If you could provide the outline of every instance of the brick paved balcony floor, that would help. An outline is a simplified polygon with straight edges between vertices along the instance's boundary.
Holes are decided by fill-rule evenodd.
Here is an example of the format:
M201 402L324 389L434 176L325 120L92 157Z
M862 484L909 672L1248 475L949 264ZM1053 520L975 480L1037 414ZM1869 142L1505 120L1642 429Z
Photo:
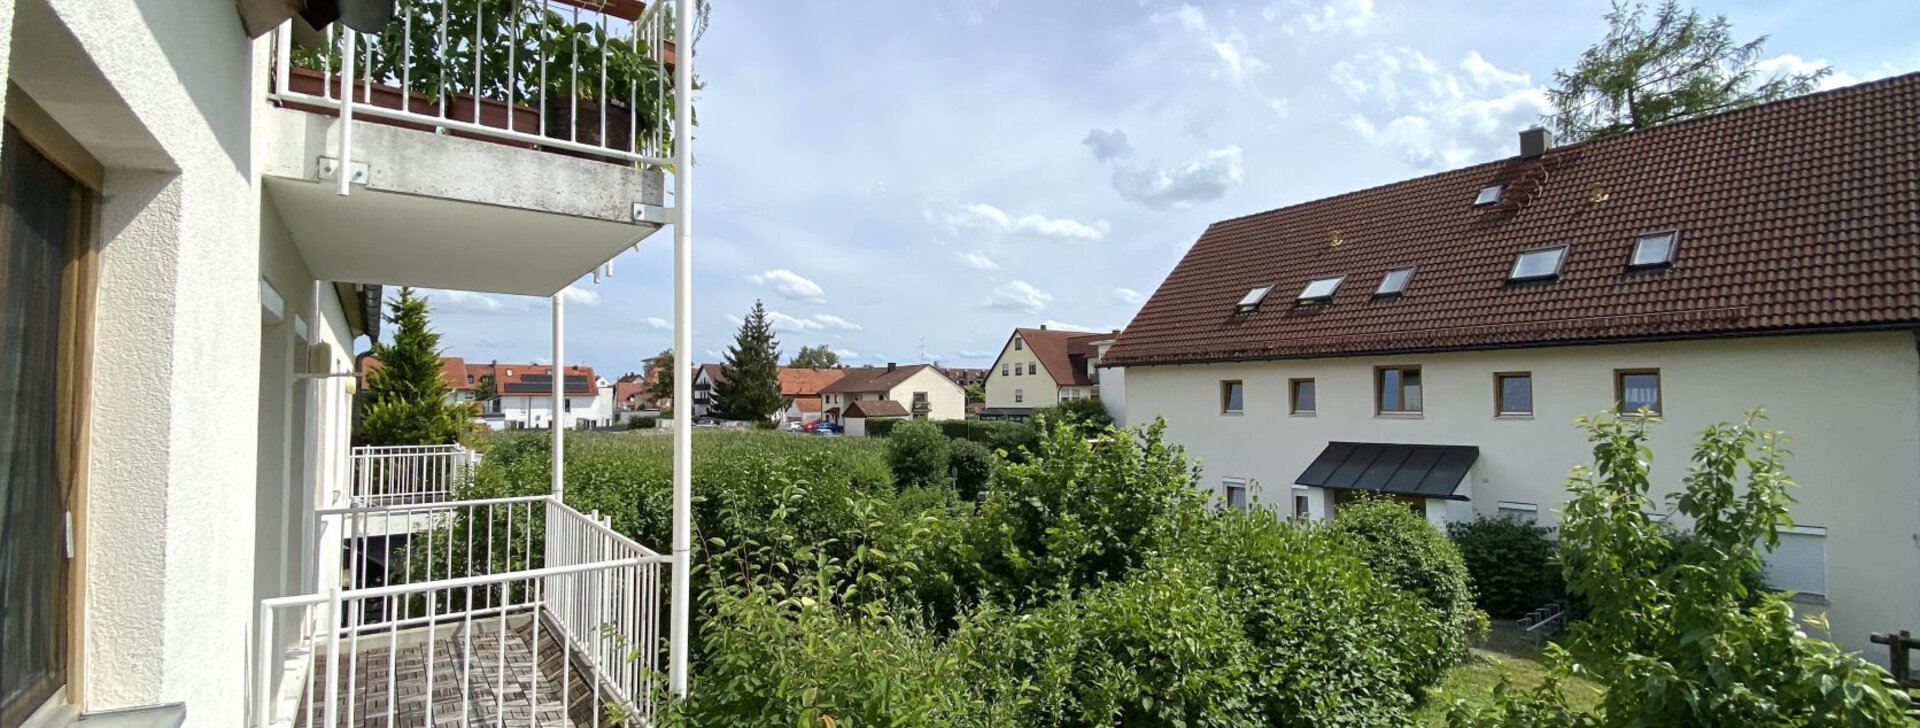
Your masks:
M559 642L542 628L539 649L540 668L536 670L530 616L510 617L504 630L498 616L439 626L432 644L432 728L515 728L592 726L593 687L577 664L566 665ZM428 728L428 674L429 644L424 627L390 634L362 635L356 647L343 639L342 652L348 655L339 666L338 725L347 728ZM302 720L311 720L292 728L324 727L328 657L317 657ZM563 675L570 686L562 689Z

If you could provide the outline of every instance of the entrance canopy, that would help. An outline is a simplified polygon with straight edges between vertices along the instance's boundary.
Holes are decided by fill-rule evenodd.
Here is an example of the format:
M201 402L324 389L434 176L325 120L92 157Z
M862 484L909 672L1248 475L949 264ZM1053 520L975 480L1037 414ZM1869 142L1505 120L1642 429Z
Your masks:
M1295 484L1328 488L1372 491L1390 494L1452 500L1469 500L1454 493L1479 455L1476 446L1391 444L1331 442L1296 480Z

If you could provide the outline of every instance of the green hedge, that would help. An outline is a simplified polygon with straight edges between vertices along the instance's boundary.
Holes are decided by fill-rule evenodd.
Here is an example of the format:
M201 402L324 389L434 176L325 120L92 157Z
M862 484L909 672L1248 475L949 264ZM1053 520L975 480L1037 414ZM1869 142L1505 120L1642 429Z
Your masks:
M966 420L947 420L934 422L944 434L951 438L968 440L982 444L991 450L1005 450L1011 460L1019 461L1024 460L1039 440L1039 430L1030 422L970 419ZM907 420L890 418L869 420L866 426L867 436L877 438L887 438Z
M1547 537L1550 531L1510 516L1490 518L1482 516L1473 520L1449 523L1448 534L1460 553L1474 586L1476 604L1493 617L1517 618L1557 598L1563 591L1559 565L1554 560L1555 544Z

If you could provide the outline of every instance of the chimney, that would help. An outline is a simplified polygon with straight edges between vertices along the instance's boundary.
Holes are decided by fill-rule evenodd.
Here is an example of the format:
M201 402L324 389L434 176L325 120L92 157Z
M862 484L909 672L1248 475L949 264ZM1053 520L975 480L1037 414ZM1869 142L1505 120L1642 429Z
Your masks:
M1047 330L1047 325L1043 323L1039 327L1040 330Z
M1520 132L1520 156L1527 159L1536 158L1544 154L1553 144L1553 138L1549 131L1541 127L1536 126Z
M893 372L896 368L896 364L893 362L888 362L885 369L889 372Z

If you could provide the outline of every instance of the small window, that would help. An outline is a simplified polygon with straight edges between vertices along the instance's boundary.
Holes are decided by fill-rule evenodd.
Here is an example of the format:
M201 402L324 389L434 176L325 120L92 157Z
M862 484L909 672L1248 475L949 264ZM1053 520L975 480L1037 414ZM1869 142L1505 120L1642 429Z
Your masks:
M1507 518L1531 525L1538 522L1538 504L1531 503L1500 501L1497 504L1497 516L1501 518Z
M1301 520L1309 520L1312 516L1310 502L1310 492L1306 487L1295 486L1292 490L1292 514L1294 518Z
M1621 414L1635 414L1644 410L1650 414L1657 415L1662 414L1662 404L1660 374L1658 369L1624 369L1615 371L1616 399Z
M1315 380L1310 378L1290 380L1290 413L1297 415L1313 415L1316 411L1316 389Z
M1504 185L1500 184L1483 187L1477 194L1473 204L1476 207L1490 205L1498 202L1504 190Z
M1000 374L1003 376L1008 376L1010 373L1010 364L1003 363Z
M1223 413L1234 414L1241 413L1243 409L1244 387L1242 381L1222 381L1221 386L1221 408Z
M1410 266L1388 270L1383 277L1379 286L1374 295L1379 297L1394 296L1404 293L1414 272L1414 268Z
M1496 415L1506 416L1523 415L1531 415L1533 411L1531 376L1529 372L1495 373Z
M1344 280L1344 276L1338 276L1314 279L1308 282L1299 295L1298 302L1302 304L1323 303L1331 300L1340 283Z
M1242 313L1250 313L1256 310L1272 288L1271 286L1260 286L1249 290L1237 304L1237 312Z
M1013 348L1016 350L1023 350L1023 339L1016 337L1013 341Z
M1630 269L1646 269L1666 267L1671 265L1677 242L1678 232L1669 230L1642 235L1637 239L1629 264Z
M1422 381L1419 367L1400 367L1376 367L1377 412L1381 414L1418 413L1422 411Z
M1511 282L1546 280L1552 280L1559 276L1567 247L1562 245L1521 252L1517 257L1509 278Z
M923 391L918 392L914 392L912 396L912 401L915 406L922 406L927 404L928 400L928 393Z
M1024 393L1023 389L1014 389L1014 400L1016 403L1020 403L1024 402Z
M1827 594L1825 541L1826 528L1797 526L1779 533L1779 544L1763 555L1765 577L1770 588L1823 597Z
M1249 504L1247 481L1239 478L1224 478L1223 483L1223 495L1225 504L1229 507L1245 509Z

